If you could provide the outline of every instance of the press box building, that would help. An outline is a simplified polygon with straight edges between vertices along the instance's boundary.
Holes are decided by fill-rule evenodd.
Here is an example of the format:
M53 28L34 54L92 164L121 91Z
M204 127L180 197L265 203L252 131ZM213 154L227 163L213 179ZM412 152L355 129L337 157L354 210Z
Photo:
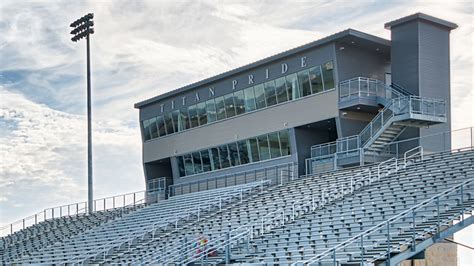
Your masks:
M393 142L450 130L450 85L449 32L457 27L454 23L418 13L385 24L385 28L391 31L391 40L349 29L301 46L135 104L139 111L143 145L143 165L148 190L158 190L173 194L179 194L254 181L269 172L276 174L275 182L285 174L289 176L307 174L385 160L421 144L425 147L425 152L449 150L451 145L449 138L442 142L399 145L394 151L389 144Z

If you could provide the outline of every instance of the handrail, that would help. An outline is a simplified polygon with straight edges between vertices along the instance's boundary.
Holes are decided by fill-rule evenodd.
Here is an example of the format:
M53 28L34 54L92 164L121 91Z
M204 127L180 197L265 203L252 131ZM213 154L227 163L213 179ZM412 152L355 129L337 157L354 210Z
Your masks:
M177 228L180 221L193 215L195 215L199 221L200 208L196 209L192 206L185 215L177 216L175 220L158 221L149 226L144 228L138 232L136 231L129 233L129 234L113 240L93 250L84 252L72 258L68 259L68 262L76 263L83 262L89 258L96 257L101 254L107 254L112 248L119 247L131 241L131 240L139 238L163 228L166 230L169 224L174 224L176 228ZM216 206L222 207L222 198L226 196L230 199L236 195L240 195L244 188L251 190L258 186L262 186L270 181L266 180L261 180L253 183L249 183L233 190L227 191L223 194L219 193L217 199L214 197L209 199L207 202L208 207ZM101 250L98 253L97 250Z
M24 218L11 223L4 226L0 227L0 234L3 234L8 228L10 232L1 237L3 238L10 236L14 233L45 221L56 218L75 216L82 214L87 214L87 201L83 201L76 203L47 208L42 211ZM118 195L95 199L93 204L94 208L93 212L103 211L118 208L116 207L121 207L137 205L137 201L146 198L146 191L137 191ZM99 204L103 204L103 209L98 208ZM16 224L20 224L20 228L15 228ZM112 201L112 206L108 206L106 205ZM126 204L127 201L134 204ZM143 193L143 198L139 197ZM121 205L116 203L123 203Z
M420 155L422 161L423 159L423 146L420 145L405 152L403 157L404 159L404 164L406 167L410 159L419 155ZM413 154L410 154L411 153Z
M376 179L373 179L370 168L366 170L362 170L358 175L352 177L348 180L344 180L330 186L323 188L319 197L312 195L307 196L301 199L295 200L291 206L290 218L295 219L296 203L302 202L298 208L299 210L308 206L311 212L321 207L350 193L353 193L358 183L362 181L362 187L366 178L369 185L381 178L380 172L378 172ZM253 222L250 222L229 232L230 235L241 235L241 229L245 228L250 235L242 235L243 237L252 238L255 232L254 228L261 228L258 232L259 236L265 232L265 226L271 222L276 221L280 221L280 224L284 224L286 216L285 208L280 208L267 214ZM184 264L199 259L207 254L200 254L199 256L195 256L195 250L191 250L184 254L180 253L180 254L170 258L167 256L168 261L151 260L145 261L145 263L156 262L174 262L174 260L169 260L170 259L178 259L184 255L193 254L178 264ZM229 240L225 241L219 245L213 243L220 242L226 235L222 235L210 241L212 247L216 246L215 250L222 249L233 243ZM396 168L395 172L399 169L400 168ZM235 239L232 236L230 239Z
M320 261L324 258L330 255L334 254L334 252L354 242L360 238L365 236L375 231L383 226L389 226L391 221L392 222L396 220L407 215L423 206L424 206L443 196L452 192L470 183L474 182L474 179L467 180L462 183L457 185L434 196L406 210L399 214L394 216L386 221L384 221L349 239L339 244L334 247L323 252L307 260L294 262L291 266L295 266L301 264L308 265L315 262Z

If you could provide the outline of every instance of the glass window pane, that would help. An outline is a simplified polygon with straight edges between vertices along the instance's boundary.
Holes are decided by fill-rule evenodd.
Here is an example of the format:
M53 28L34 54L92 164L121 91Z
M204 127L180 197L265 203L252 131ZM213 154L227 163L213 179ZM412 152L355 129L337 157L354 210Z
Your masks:
M158 132L160 137L166 135L166 128L164 118L163 116L158 116L157 119Z
M181 108L179 111L180 113L178 127L178 131L186 130L187 129L191 128L189 119L188 112L187 108Z
M144 139L147 140L151 139L151 137L149 125L149 120L147 119L148 120L143 120L143 125Z
M203 169L204 172L208 172L211 171L211 163L210 159L209 150L205 149L207 150L203 150L199 153L201 153L201 157L202 161Z
M247 142L244 140L242 141L237 142L237 144L239 152L239 156L240 158L241 164L246 164L250 162L248 149Z
M289 136L287 129L279 132L279 136L281 149L282 156L290 155L291 154L291 150Z
M177 161L179 173L180 178L181 177L185 176L184 160L182 156L177 156Z
M264 91L264 88L263 84L259 84L261 85L254 86L254 91L255 95L256 105L257 109L260 109L266 107Z
M222 168L226 168L230 167L231 164L230 164L228 148L227 145L221 145L223 146L219 146L219 155L221 166Z
M252 139L247 140L248 147L250 151L250 156L251 162L258 162L260 159L258 147L258 143L256 138L252 138Z
M278 131L274 133L268 134L269 145L270 149L271 158L277 158L283 156L281 155L280 144L278 135Z
M226 116L227 118L232 117L236 115L235 105L234 102L234 98L233 94L228 94L224 96L225 106L226 112Z
M176 111L172 111L171 113L174 126L175 132L179 132L180 125L179 124L179 110L174 110Z
M303 96L303 97L311 94L311 89L309 79L309 71L307 70L299 72L298 73L298 82L300 86L300 95Z
M218 148L212 148L210 149L211 153L211 164L212 170L216 170L221 169L221 166L219 156Z
M258 145L259 149L260 160L265 160L270 159L270 152L267 135L262 135L258 137L257 136L258 141Z
M254 89L255 88L251 87L244 90L245 100L245 111L248 112L252 111L256 109L255 100Z
M232 166L236 166L240 165L239 152L238 154L237 144L235 143L232 143L228 144L229 151L229 155L231 163Z
M199 122L196 108L198 107L195 105L191 105L193 106L189 106L188 109L190 119L190 123L191 127L195 127L199 126Z
M315 93L322 92L323 90L322 77L320 65L316 67L310 68L309 71L310 80L312 92L313 94Z
M324 90L327 90L335 88L334 82L333 69L333 63L334 62L330 61L322 65L322 70L324 85Z
M194 170L195 174L201 173L203 172L203 168L201 159L200 152L196 152L192 153L192 154L194 166Z
M286 86L286 82L284 77L283 77L275 80L276 91L277 97L277 102L280 103L288 101L288 96Z
M275 84L273 80L265 83L264 84L265 90L265 94L266 102L267 106L271 106L276 104L277 102L275 88Z
M224 101L224 97L217 97L219 98L215 98L215 105L217 113L217 119L219 120L224 119L226 118L225 109Z
M208 123L209 123L213 122L217 120L216 108L214 103L214 99L213 99L206 101L206 103L207 119Z
M149 119L149 127L152 140L153 138L157 138L158 136L158 130L156 122L156 117Z
M194 173L193 159L191 155L192 154L187 154L183 155L185 170L186 175L193 175Z
M244 93L242 89L241 91L234 92L234 100L235 104L236 112L237 115L245 113L245 106Z
M207 124L206 104L205 102L204 102L197 104L197 112L199 123L199 125L203 125Z
M171 113L168 113L164 115L166 127L167 134L171 134L174 133L174 129L173 124L172 117Z
M286 81L286 86L288 90L288 93L290 100L296 99L301 97L300 96L298 82L296 74L292 74L285 77Z

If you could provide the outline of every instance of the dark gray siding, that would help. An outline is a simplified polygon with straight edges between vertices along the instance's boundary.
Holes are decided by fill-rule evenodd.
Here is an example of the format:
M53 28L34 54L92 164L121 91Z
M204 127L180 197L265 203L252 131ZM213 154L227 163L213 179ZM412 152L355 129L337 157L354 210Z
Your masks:
M418 44L419 40L418 31L418 22L414 21L391 28L392 43L391 52L391 59L392 81L404 87L408 90L417 95L419 95L419 78L418 74L419 64L419 49Z
M382 53L375 50L369 51L368 49L348 44L336 44L336 52L338 76L339 80L342 81L355 77L368 77L384 81L386 68L389 64L388 59ZM341 47L345 47L342 50Z

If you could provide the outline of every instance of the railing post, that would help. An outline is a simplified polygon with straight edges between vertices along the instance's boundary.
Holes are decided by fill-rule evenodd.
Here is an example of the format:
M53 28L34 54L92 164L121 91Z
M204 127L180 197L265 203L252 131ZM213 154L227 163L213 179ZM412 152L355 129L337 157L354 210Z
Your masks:
M25 228L25 219L22 219L22 226L24 230Z
M440 212L439 199L439 195L436 199L437 215L437 232L439 235L440 231Z
M333 249L333 265L336 266L337 265L336 262L336 249Z
M411 250L414 251L415 251L416 239L416 230L415 232L416 214L414 209L412 212L412 241Z
M364 264L364 251L365 253L364 248L363 235L361 235L361 265L363 266Z
M388 220L387 222L387 264L385 265L390 265L391 252L390 235L390 224Z
M460 190L461 188L461 221L464 221L464 215L465 209L464 205L465 207L464 200L464 191L463 186L462 184Z
M135 207L136 203L136 193L133 193L133 204Z
M37 214L35 214L35 226L37 223Z
M230 250L230 242L229 244L230 238L230 234L228 231L226 234L225 242L228 244L225 246L225 264L228 265L230 264L230 255L231 257Z

